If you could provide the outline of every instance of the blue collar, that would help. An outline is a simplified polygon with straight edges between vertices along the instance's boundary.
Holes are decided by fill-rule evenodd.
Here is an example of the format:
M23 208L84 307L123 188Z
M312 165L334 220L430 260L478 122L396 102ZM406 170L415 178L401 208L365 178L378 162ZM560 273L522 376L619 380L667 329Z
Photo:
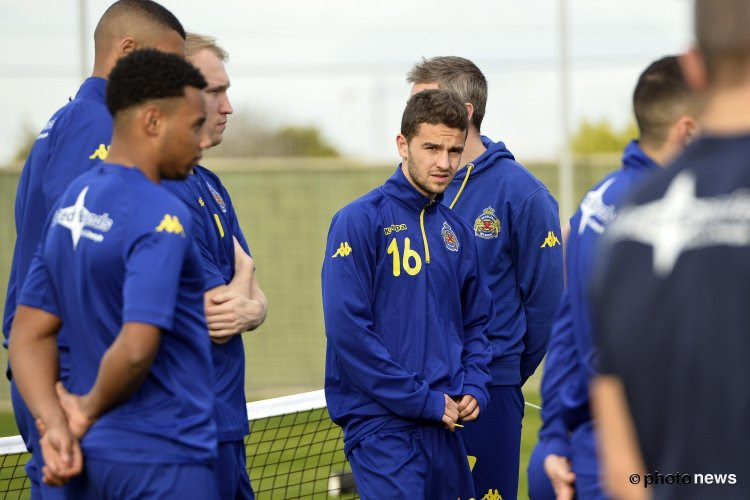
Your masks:
M75 98L88 99L106 104L106 92L107 80L99 77L88 77L80 87L75 97Z
M637 140L632 140L627 146L624 151L622 159L622 162L624 169L632 169L644 172L659 168L659 165L642 151Z
M385 183L382 187L384 193L388 196L404 204L409 208L419 211L431 204L435 205L439 204L443 197L442 193L437 195L433 201L421 193L411 184L402 171L400 163L395 172Z

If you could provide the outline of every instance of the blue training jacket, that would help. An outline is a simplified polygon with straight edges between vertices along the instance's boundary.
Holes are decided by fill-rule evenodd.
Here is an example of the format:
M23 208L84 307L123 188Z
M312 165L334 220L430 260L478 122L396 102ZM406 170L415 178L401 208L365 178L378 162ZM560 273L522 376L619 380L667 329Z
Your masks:
M490 368L493 385L519 385L532 375L545 355L552 320L559 304L563 288L563 267L559 217L557 203L543 184L514 159L513 155L502 142L495 143L486 137L482 137L486 152L458 172L445 194L443 201L473 227L473 235L477 245L481 272L494 298L494 314L488 329L488 336L492 344L493 354Z
M53 115L37 136L19 179L15 203L16 242L14 249L3 317L4 346L6 347L20 292L43 233L47 217L72 180L95 166L102 160L106 158L112 134L112 119L106 106L106 79L92 77L85 80L74 98ZM62 373L67 370L67 359L63 352L60 360ZM65 351L64 328L57 340Z
M659 166L642 151L637 141L631 141L624 151L621 168L607 176L585 195L577 211L570 220L571 228L566 251L566 265L568 284L568 292L571 304L570 311L573 321L572 338L574 342L576 366L575 373L564 381L560 394L563 410L562 414L567 428L571 431L591 418L589 408L589 380L596 371L596 355L590 303L588 298L590 281L597 243L608 223L614 218L617 206L646 175L657 170ZM568 369L548 364L547 370Z
M326 399L332 420L343 427L346 454L364 437L383 429L399 429L421 424L441 422L445 407L444 394L454 397L469 394L475 397L481 409L487 408L489 375L487 365L491 358L491 349L486 336L486 326L492 311L492 301L488 290L481 279L473 233L457 215L441 204L422 195L408 182L400 167L385 184L341 209L333 218L329 231L322 273L322 290L327 342L325 384Z

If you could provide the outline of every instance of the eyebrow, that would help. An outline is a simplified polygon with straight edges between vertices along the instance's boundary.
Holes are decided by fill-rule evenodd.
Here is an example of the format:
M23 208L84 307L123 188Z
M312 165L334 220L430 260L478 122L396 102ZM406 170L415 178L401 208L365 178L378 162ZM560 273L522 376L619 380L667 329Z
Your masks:
M228 82L224 84L210 85L205 88L205 91L227 90L230 88L231 84L232 83Z

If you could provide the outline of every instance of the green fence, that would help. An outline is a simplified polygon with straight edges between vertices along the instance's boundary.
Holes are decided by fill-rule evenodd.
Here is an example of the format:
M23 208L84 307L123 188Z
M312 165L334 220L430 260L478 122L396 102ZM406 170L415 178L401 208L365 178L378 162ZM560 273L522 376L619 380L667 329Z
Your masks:
M265 324L255 332L244 334L247 356L246 387L248 399L252 400L321 388L323 381L325 342L320 292L320 273L328 225L333 214L345 204L380 184L392 173L396 166L368 167L341 162L290 162L277 160L265 162L214 159L207 163L218 172L231 195L256 263L259 282L269 299L269 313ZM13 203L19 172L0 169L0 209L4 215L0 220L0 300L4 300L14 241ZM616 157L604 161L580 162L576 167L576 201L596 181L618 164ZM540 163L529 167L558 196L557 165ZM8 384L3 376L0 380L0 402L8 400ZM0 350L0 361L4 367L5 351Z

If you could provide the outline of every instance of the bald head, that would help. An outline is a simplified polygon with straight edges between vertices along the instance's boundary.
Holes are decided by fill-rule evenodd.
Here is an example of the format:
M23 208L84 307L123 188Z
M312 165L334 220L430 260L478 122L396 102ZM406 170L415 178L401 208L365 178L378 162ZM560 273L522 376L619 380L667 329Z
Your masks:
M695 35L698 47L703 55L710 84L735 85L750 77L750 9L750 0L695 0Z
M110 6L102 16L94 32L95 46L95 75L106 77L119 58L137 49L151 48L184 56L186 33L178 19L168 10L159 4L150 0L119 0Z

